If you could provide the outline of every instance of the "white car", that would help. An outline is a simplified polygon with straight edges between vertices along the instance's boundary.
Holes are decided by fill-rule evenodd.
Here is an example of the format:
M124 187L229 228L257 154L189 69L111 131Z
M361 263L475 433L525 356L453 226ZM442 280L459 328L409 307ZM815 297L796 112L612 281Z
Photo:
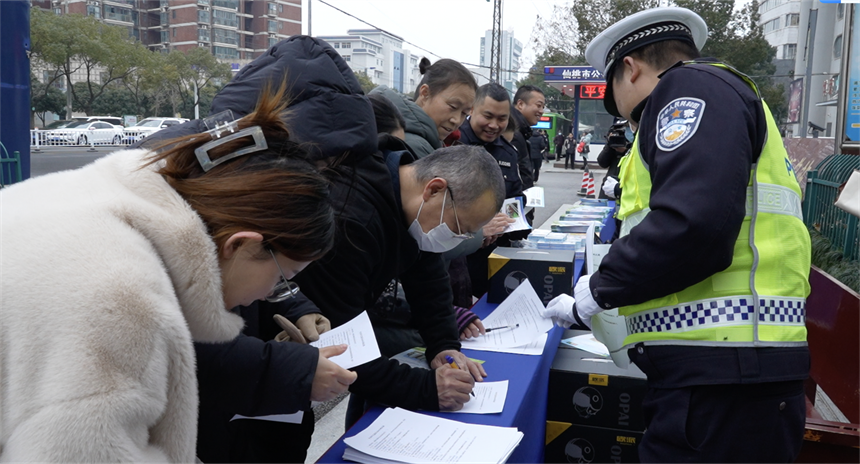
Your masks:
M107 122L99 121L80 121L71 124L61 129L49 131L45 134L45 139L48 144L67 145L113 144L120 144L122 137L122 130Z
M180 118L163 118L154 117L147 118L139 122L135 125L124 129L123 132L122 142L126 144L132 144L162 129L181 124L188 121L188 119Z

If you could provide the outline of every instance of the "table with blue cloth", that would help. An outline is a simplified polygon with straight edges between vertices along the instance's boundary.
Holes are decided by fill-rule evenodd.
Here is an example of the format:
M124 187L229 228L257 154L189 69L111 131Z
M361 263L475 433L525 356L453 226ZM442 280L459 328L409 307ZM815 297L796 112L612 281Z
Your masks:
M548 332L547 342L541 356L535 356L463 349L463 353L469 357L486 361L483 365L488 374L487 381L509 380L508 391L503 412L498 414L473 414L421 411L421 413L468 423L508 427L515 427L525 434L523 439L508 460L508 462L534 463L543 461L544 452L548 381L550 368L564 330L556 326ZM337 463L348 462L341 459L345 450L344 438L354 436L369 426L384 411L383 407L374 407L367 411L362 418L341 437L320 459L319 463ZM486 303L486 295L471 309L483 320L499 305ZM582 267L579 261L577 268Z
M488 374L486 381L509 380L508 391L503 412L498 414L475 414L420 411L424 414L468 423L507 427L515 427L525 435L507 461L513 463L532 463L543 462L544 458L548 382L550 370L564 330L556 325L548 333L547 341L542 354L537 356L462 349L465 356L486 361L483 365ZM367 411L317 462L322 463L344 463L343 456L346 447L344 439L355 435L369 426L384 411L383 407L374 407ZM499 305L487 303L485 294L472 309L481 319L485 318ZM576 259L574 264L575 280L579 277L583 259ZM607 226L614 223L611 215L604 224L604 233ZM568 209L573 205L563 205L559 212ZM612 237L610 230L607 237Z

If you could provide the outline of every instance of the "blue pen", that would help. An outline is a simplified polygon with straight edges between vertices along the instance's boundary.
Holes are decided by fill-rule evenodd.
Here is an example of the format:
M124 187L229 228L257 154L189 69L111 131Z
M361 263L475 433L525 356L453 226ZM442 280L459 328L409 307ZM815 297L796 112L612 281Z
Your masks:
M446 358L445 356L446 361L450 366L451 367L456 369L460 369L459 367L454 360L450 355L446 355ZM475 397L474 391L470 391L470 395L474 397Z

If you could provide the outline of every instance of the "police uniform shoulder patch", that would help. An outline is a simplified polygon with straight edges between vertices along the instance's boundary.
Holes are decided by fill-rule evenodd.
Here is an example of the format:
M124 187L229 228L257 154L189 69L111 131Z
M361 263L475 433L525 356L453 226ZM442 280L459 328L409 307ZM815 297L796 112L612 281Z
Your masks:
M657 124L656 139L657 146L664 151L673 151L682 145L694 135L698 128L702 118L706 104L703 100L695 98L678 98L669 103L659 112Z

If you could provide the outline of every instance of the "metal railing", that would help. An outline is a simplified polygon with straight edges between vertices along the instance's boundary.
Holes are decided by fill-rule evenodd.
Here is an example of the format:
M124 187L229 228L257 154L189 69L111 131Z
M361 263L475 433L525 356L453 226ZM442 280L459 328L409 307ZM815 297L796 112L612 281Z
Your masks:
M0 189L7 185L23 181L20 152L14 150L12 155L9 155L6 151L5 146L0 154ZM2 156L4 152L6 156Z
M57 146L76 146L80 147L109 146L127 146L137 142L139 138L139 134L130 135L128 131L117 132L111 136L99 139L91 134L70 131L56 130L42 130L34 129L30 131L30 146L33 151L39 151L42 147Z
M817 167L807 173L807 183L803 205L803 215L805 224L809 227L817 230L831 241L833 246L842 250L843 258L849 260L860 260L860 220L855 216L835 206L839 188L850 176L854 169L860 169L860 155L831 155L820 162Z

